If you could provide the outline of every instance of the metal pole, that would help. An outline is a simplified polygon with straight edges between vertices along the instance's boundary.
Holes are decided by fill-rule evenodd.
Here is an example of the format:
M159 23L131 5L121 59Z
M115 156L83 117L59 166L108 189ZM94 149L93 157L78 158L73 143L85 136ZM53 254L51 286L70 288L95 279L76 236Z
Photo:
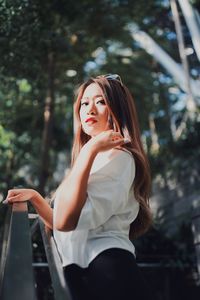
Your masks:
M177 0L170 0L170 3L173 17L175 25L176 32L177 36L178 44L180 56L182 63L185 75L186 81L186 89L188 97L186 105L187 109L188 112L190 117L193 117L194 113L196 110L196 104L193 95L190 83L189 67L185 50L184 40L181 28L181 24L177 6L176 1Z
M200 30L196 15L195 16L195 11L192 6L188 0L178 0L186 22L190 32L194 48L196 52L197 56L200 62Z

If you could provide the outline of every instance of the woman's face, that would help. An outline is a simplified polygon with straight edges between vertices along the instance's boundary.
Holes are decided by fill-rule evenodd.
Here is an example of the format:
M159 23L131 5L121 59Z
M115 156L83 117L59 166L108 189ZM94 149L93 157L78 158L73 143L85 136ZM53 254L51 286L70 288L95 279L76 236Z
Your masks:
M108 108L103 98L102 92L100 88L96 83L92 83L86 88L84 92L81 100L80 113L80 118L82 126L83 131L90 136L95 136L101 132L109 129L108 122Z

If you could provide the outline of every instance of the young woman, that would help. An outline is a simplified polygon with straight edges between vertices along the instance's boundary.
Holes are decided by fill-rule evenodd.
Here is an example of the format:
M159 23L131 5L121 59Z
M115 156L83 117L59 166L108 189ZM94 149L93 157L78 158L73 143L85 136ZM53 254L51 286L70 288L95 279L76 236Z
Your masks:
M7 201L11 203L17 201L24 201L29 199L47 226L53 229L54 236L62 261L65 274L74 300L85 299L89 300L144 299L151 299L150 290L143 278L136 263L134 246L130 240L146 232L150 226L152 221L149 205L150 177L148 162L141 143L136 110L131 94L118 75L113 74L99 76L95 78L91 78L80 86L74 107L76 130L72 152L72 164L70 172L57 189L53 210L39 193L31 189L14 189L8 191Z

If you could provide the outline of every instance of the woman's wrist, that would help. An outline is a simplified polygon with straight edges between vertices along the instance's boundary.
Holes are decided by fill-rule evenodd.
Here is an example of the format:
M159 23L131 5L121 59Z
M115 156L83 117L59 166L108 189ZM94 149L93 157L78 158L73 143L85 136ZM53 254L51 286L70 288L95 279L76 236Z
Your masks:
M81 150L86 152L87 153L89 152L92 156L96 156L98 154L98 150L95 144L91 142L91 140L85 144L82 148Z
M41 197L41 196L37 191L33 190L33 194L30 200L30 201L33 205L37 203Z

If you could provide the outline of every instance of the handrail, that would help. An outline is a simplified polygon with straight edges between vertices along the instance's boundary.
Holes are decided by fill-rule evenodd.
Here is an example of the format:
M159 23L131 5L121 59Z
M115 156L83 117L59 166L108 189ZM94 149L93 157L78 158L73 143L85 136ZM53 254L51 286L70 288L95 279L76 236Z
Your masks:
M0 294L0 300L9 300L13 299L28 300L26 299L34 300L36 299L35 284L33 272L32 261L32 249L30 233L30 229L28 217L28 210L26 202L21 202L12 204L8 209L8 214L5 226L3 245L1 260L1 271Z
M36 300L35 282L32 268L39 265L33 263L32 258L31 236L40 228L40 229L48 263L44 264L49 268L54 294L55 300L72 300L68 286L65 278L60 256L51 230L46 227L40 217L35 214L28 214L27 202L22 202L9 205L5 223L1 257L0 268L0 300L7 300L15 299L26 300ZM178 266L175 264L164 264L160 263L138 263L139 266L143 268L173 268ZM193 230L199 233L199 222L197 218L193 218ZM35 219L31 227L30 227L28 218ZM196 238L196 242L198 242L195 246L199 246L199 239ZM199 215L199 211L195 210L195 214ZM190 265L184 264L184 268ZM199 269L199 260L197 263Z
M8 246L8 241L9 231L11 215L11 210L10 208L7 212L5 220L4 230L3 233L3 237L1 253L0 270L0 293L1 295L1 290L3 278L5 269L6 259L6 254Z
M32 251L31 238L36 230L40 229L48 263L47 266L49 269L53 287L55 300L72 300L68 286L64 276L64 272L52 233L44 224L37 214L28 214L27 202L18 202L8 206L8 210L4 227L4 232L1 256L0 269L0 300L7 300L15 299L26 300L28 299L33 300L37 299L35 287L35 281L33 273L33 267L35 267L32 258ZM31 227L29 223L29 219L35 219Z
M42 236L43 242L45 249L47 259L51 278L52 279L52 283L54 290L54 295L56 300L72 300L70 292L65 279L64 274L63 268L61 263L61 259L58 253L56 245L50 229L47 228L44 224L41 219L39 219L39 223Z

